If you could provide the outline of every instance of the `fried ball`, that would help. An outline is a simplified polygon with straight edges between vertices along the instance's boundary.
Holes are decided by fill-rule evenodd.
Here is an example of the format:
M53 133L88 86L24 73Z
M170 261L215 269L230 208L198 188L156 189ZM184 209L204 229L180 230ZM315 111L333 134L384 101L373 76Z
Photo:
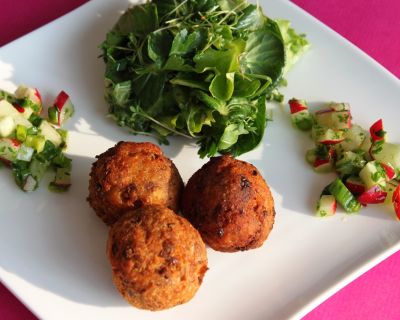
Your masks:
M249 163L235 159L228 155L212 158L190 178L183 194L182 205L183 214L199 231L204 241L215 250L227 252L241 251L260 247L268 236L273 226L275 216L274 201L268 186L256 167Z
M207 258L205 245L196 229L185 219L177 215L169 209L161 206L149 205L127 213L110 228L107 246L107 254L112 266L113 281L118 290L127 301L134 306L141 309L158 310L166 309L187 302L194 296L202 282L204 275L207 270Z
M180 174L172 161L164 156L162 150L157 146L151 143L120 142L102 154L96 157L99 159L93 163L90 175L88 201L91 206L99 217L108 225L112 225L128 209L135 209L147 204L158 204L163 205L175 211L179 210L180 199L183 189L183 183Z

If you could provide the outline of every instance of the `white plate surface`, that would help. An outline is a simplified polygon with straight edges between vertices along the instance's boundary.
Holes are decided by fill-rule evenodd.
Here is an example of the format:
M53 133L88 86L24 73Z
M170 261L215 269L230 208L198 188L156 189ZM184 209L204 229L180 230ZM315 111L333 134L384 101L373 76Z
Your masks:
M209 270L197 295L187 304L162 312L146 312L128 306L113 287L110 267L105 255L107 229L89 207L86 201L89 170L94 157L120 140L144 140L128 134L105 117L107 107L103 99L103 62L97 58L100 52L97 47L120 13L129 3L125 0L112 1L94 0L56 21L0 49L0 86L11 90L21 83L38 87L43 93L48 104L61 89L69 92L78 111L67 127L71 130L69 153L73 160L73 186L68 194L51 194L44 185L37 192L26 194L18 191L7 168L0 170L0 279L9 288L41 319L274 319L299 318L351 280L400 248L400 225L389 211L379 207L371 207L355 217L339 213L330 219L318 219L313 216L314 204L321 190L333 177L314 174L303 160L305 149L312 146L308 136L294 130L280 107L275 107L273 123L269 123L262 145L241 158L251 162L259 168L270 185L276 201L276 223L268 240L262 248L243 253L225 254L208 249ZM288 97L303 97L312 102L336 100L351 102L355 122L367 127L381 116L393 142L399 143L400 132L398 106L400 99L400 82L371 59L320 23L286 0L260 0L267 15L290 19L298 31L306 32L313 47L288 75L289 86L285 91ZM170 146L163 147L166 154L173 158L185 181L206 161L198 159L196 147L181 139L172 139Z

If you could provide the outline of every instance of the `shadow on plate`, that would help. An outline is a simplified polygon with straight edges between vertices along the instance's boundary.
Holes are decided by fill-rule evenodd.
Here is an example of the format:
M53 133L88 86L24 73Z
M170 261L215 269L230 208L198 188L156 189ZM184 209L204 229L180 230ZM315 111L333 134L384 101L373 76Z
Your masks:
M66 299L85 304L105 307L110 306L122 306L127 305L113 286L111 278L111 269L106 256L105 251L108 229L90 208L87 202L89 170L94 159L82 157L70 156L73 160L72 187L67 193L57 194L47 190L45 180L41 185L39 190L29 194L22 193L14 184L9 186L10 191L18 195L20 202L13 204L7 213L2 212L0 251L10 259L1 259L1 267L5 270L16 275L35 286L51 292Z

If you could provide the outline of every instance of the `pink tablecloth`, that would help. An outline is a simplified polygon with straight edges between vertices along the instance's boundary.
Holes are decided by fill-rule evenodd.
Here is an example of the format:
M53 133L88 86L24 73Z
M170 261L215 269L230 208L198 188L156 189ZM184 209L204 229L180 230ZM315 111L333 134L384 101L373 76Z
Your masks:
M398 77L400 77L400 1L396 0L292 0L297 4L358 46ZM395 254L347 286L306 316L304 320L336 319L334 320L381 319L390 320L400 319L400 252ZM11 0L2 0L0 20L0 46L54 19L85 2L86 0L52 1L38 0L34 2L26 0L15 1ZM0 284L0 319L8 320L15 319L36 319L9 291Z

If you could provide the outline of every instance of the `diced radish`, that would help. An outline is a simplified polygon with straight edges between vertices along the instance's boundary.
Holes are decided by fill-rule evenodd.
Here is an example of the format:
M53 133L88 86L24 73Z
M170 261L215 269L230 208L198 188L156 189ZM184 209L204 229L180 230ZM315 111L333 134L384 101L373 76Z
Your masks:
M349 110L339 111L335 111L331 109L326 109L315 113L315 121L320 125L336 129L349 129L351 126L351 115Z
M335 215L337 207L337 203L335 197L332 195L322 195L319 200L317 206L316 211L316 215L320 217L329 216Z
M16 127L15 121L14 121L13 117L9 116L5 116L0 118L0 137L2 137L2 138L10 136L12 134Z
M382 166L381 166L379 162L375 161L370 161L363 167L359 173L359 177L361 178L367 189L369 189L377 185L384 187L386 186L386 173Z
M32 114L35 111L30 107L23 107L17 104L13 104L14 108L26 119L30 119L29 118Z
M370 133L372 140L372 142L383 141L385 141L386 132L383 129L383 124L382 119L378 119L370 128Z
M334 110L332 108L328 107L329 108L322 109L315 112L316 115L320 115L322 114L334 112Z
M41 105L42 103L42 98L40 93L36 87L35 90L34 94L37 98L40 103Z
M16 158L17 153L20 148L21 144L17 139L9 138L1 138L0 141L0 160L7 165L10 165Z
M398 185L395 190L392 197L392 201L395 202L400 202L400 185Z
M341 131L334 130L330 128L329 128L325 130L324 133L317 138L317 142L320 143L327 145L331 145L340 143L340 142L344 141L344 133Z
M68 95L63 91L61 91L57 97L53 105L53 106L48 109L48 114L50 122L56 124L60 126L68 119L73 115L74 111L74 107Z
M392 199L394 207L395 212L399 220L400 218L400 184L395 190L393 194Z
M321 173L328 172L332 171L333 167L333 161L330 159L322 159L318 158L314 161L313 166L314 170Z
M315 120L318 125L328 127L332 127L332 115L334 111L331 109L326 109L324 110L320 110L316 112L315 113Z
M349 111L350 109L350 105L348 103L344 103L332 102L328 104L327 107L334 111Z
M400 219L400 202L395 202L393 203L395 212L398 219Z
M40 113L42 109L42 100L39 92L37 89L28 87L22 85L17 88L15 92L15 94L16 98L22 100L22 106L26 109L30 109L37 114L41 114Z
M333 170L333 165L335 157L335 153L334 149L328 146L320 145L316 147L316 148L309 151L308 160L313 166L314 170L321 173L325 172L329 172ZM312 151L314 154L314 156L311 155Z
M361 194L357 199L362 205L374 204L383 203L385 200L387 196L387 192L377 185L376 185Z
M356 176L351 176L346 180L345 184L346 186L350 191L351 192L356 195L363 194L361 193L365 192L365 186L360 178Z
M371 138L370 138L368 134L360 146L359 149L365 152L365 156L366 160L370 161L374 159L373 158L370 153L371 148L372 144Z
M308 108L304 100L301 100L293 98L288 101L290 108L291 114L296 114L294 113L300 112L306 110L308 110Z
M351 120L352 119L351 114L349 110L344 110L346 111L337 111L332 115L333 119L333 124L335 128L340 129L347 129L351 128L352 125Z
M25 109L21 106L17 104L14 104L14 108L20 113L24 113Z
M15 124L19 125L17 124L23 125L28 128L32 126L31 122L30 122L21 114L16 110L14 106L7 101L5 100L0 100L0 118L7 116L11 116L14 120Z
M393 167L389 164L380 163L381 167L382 166L386 173L386 181L389 181L396 177L396 173Z
M366 138L366 132L363 128L358 125L353 125L350 129L345 131L344 136L344 141L340 143L339 147L344 151L353 151L360 148L364 142ZM370 147L365 151L368 152L369 148Z
M391 180L391 181L387 183L385 190L388 193L386 198L385 203L387 205L393 206L393 195L398 186L399 186L400 182L398 182L395 180Z
M5 100L0 100L0 117L8 116L12 116L13 118L17 116L20 116L19 112L14 108L14 106L7 101Z

